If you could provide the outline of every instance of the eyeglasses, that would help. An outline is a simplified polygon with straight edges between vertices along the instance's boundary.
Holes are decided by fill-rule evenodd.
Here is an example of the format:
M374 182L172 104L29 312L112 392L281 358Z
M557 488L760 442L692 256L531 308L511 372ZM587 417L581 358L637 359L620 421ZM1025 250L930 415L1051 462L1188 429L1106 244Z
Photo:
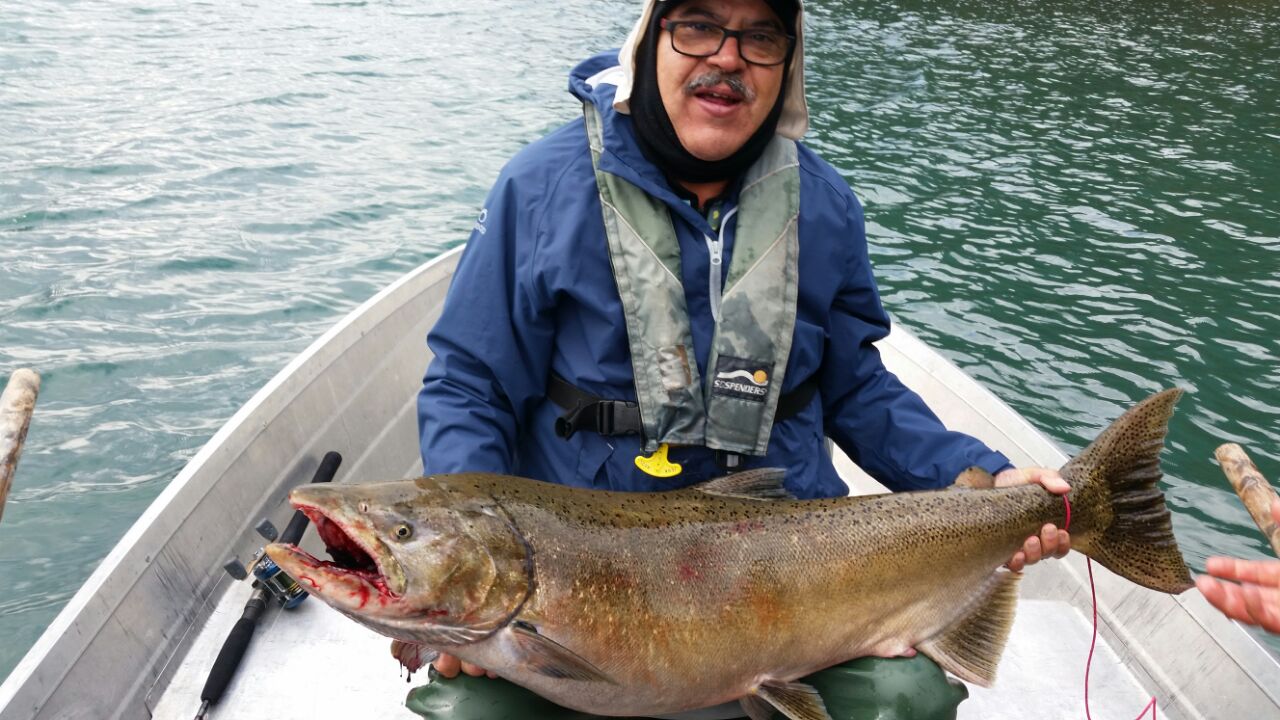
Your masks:
M731 30L719 25L702 21L675 21L663 19L659 25L670 32L672 48L678 53L693 57L709 57L719 53L728 36L738 40L738 51L743 60L756 65L773 66L784 62L791 50L795 37L767 28Z

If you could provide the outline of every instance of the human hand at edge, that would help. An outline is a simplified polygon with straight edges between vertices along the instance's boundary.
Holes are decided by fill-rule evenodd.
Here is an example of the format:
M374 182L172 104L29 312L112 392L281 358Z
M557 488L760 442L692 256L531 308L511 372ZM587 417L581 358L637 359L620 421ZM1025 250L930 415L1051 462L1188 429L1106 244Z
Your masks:
M1034 535L1027 539L1020 550L1016 552L1006 565L1011 571L1020 572L1026 567L1034 564L1047 557L1062 558L1070 551L1070 537L1068 531L1058 529L1054 524L1050 523L1043 526L1038 536ZM1072 489L1056 469L1032 467L1030 468L1013 468L1002 471L995 476L995 487L999 488L1036 483L1055 495L1064 495Z
M431 663L436 671L442 676L449 679L455 678L460 671L468 675L474 677L486 676L490 678L496 678L496 674L471 663L465 662L452 655L442 653Z
M1249 561L1227 557L1210 557L1206 563L1206 570L1212 577L1203 575L1196 578L1196 585L1208 602L1234 620L1261 627L1269 632L1280 634L1280 560ZM1280 500L1274 500L1271 507L1272 517L1280 524Z

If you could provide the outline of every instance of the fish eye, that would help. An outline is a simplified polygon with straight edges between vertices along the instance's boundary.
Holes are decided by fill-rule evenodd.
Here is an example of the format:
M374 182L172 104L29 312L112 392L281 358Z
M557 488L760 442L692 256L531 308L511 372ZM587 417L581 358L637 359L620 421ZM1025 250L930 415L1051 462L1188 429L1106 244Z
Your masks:
M397 539L402 540L406 540L412 536L412 528L406 524L401 524L395 527L394 532Z

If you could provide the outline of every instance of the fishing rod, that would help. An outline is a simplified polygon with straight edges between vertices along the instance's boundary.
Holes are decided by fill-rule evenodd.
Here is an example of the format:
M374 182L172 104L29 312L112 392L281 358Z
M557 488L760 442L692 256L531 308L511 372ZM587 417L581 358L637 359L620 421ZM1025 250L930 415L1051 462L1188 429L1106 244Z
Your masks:
M293 609L307 597L306 591L280 569L263 551L259 550L253 563L254 591L245 606L241 617L230 632L216 658L200 696L202 702L194 720L205 720L209 709L220 701L240 664L257 627L258 620L267 608L269 598L274 598L286 609ZM295 512L283 533L278 536L278 542L295 545L300 541L310 520L301 510ZM326 483L332 481L342 460L340 453L329 451L322 459L310 483ZM233 559L223 568L240 581L249 576L239 562ZM255 529L271 543L277 540L276 531L269 521L264 521Z

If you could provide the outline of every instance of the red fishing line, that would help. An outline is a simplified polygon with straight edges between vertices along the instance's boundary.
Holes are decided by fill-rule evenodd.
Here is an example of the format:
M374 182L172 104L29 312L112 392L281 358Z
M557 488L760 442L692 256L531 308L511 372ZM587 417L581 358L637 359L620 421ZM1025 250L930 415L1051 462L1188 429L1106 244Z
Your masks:
M1098 631L1096 585L1094 579L1091 559L1086 558L1091 593L1092 611L1092 637L1086 665L1086 670L1084 682L1084 701L1087 720L1092 720L1089 704L1089 682L1091 666L1095 651ZM1135 720L1141 720L1150 709L1152 720L1157 720L1157 712L1156 699L1154 695ZM1067 496L1063 495L1066 512L1066 519L1063 530L1069 532L1071 517L1071 506Z

